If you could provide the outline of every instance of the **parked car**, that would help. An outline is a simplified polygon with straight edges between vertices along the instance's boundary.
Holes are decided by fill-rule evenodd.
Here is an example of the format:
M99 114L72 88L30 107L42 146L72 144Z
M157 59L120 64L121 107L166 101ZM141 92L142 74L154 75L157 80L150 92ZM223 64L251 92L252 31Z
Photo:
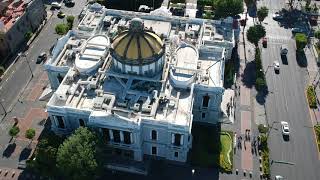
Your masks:
M274 65L273 63L274 67L274 70L277 72L281 71L280 70L280 65L279 61L274 61Z
M73 0L66 0L64 1L66 6L74 6L75 5L75 1Z
M37 58L36 63L39 64L47 59L47 54L44 52L42 52Z
M289 136L290 132L289 130L289 126L288 122L284 121L281 121L282 133L284 136Z
M292 28L291 30L293 34L298 33L304 33L304 30L300 28Z
M275 180L284 180L284 178L282 176L278 175L276 175L275 178Z
M57 15L59 18L64 18L66 16L65 13L64 13L61 11L59 11Z
M52 8L59 8L57 9L61 8L61 4L57 2L52 2L51 5Z
M288 49L286 45L281 45L280 50L281 57L282 56L286 56L288 52Z

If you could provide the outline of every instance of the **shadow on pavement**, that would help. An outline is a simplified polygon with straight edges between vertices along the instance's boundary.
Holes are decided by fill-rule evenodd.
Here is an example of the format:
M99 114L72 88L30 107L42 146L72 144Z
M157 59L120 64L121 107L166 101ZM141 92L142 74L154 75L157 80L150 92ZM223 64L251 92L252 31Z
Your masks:
M242 75L241 74L242 78L242 81L244 85L248 88L252 88L254 86L256 77L256 66L254 61L249 61L251 62L248 62L246 66Z
M3 157L9 158L12 154L14 151L16 147L16 143L12 143L8 145L6 149L5 149L3 153Z
M297 64L301 67L307 67L308 65L307 59L304 52L297 52L299 51L296 52Z
M265 104L267 96L268 96L269 92L267 87L264 87L262 90L258 91L257 90L256 101L261 105Z
M25 148L21 151L19 158L19 161L27 160L30 155L32 151L32 149L27 147Z

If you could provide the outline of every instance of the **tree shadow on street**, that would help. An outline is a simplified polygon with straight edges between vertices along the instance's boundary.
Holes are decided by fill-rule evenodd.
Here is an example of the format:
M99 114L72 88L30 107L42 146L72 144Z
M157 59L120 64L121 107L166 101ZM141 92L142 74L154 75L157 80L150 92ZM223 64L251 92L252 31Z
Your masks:
M307 59L304 52L300 52L296 51L296 55L297 63L300 67L307 67L308 65Z
M267 96L268 96L269 92L268 88L266 85L265 87L258 91L257 90L256 101L261 105L265 104Z
M13 144L9 144L6 149L5 149L3 153L3 157L9 158L12 154L14 151L16 147L16 143L11 143Z
M251 62L248 62L246 66L242 75L241 74L243 84L248 88L252 88L253 87L255 83L256 75L255 70L256 72L256 66L254 61L249 61Z
M19 161L27 160L30 155L32 151L32 149L28 147L24 148L21 152L19 157Z

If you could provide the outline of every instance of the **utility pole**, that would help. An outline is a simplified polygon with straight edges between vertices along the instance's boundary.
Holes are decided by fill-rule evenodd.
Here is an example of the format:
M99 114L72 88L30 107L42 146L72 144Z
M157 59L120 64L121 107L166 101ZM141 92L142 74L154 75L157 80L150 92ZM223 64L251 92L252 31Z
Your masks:
M26 55L22 53L19 53L20 58L21 57L24 57L26 62L27 62L29 69L31 73L32 79L34 76L34 75L28 60L27 59Z

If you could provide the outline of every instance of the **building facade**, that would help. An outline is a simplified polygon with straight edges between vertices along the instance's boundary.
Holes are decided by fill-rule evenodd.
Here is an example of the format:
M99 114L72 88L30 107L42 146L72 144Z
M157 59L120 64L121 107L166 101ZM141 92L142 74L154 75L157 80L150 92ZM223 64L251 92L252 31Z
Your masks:
M88 5L87 11L76 30L69 32L66 36L59 39L51 57L45 65L51 85L55 91L47 105L47 110L52 121L52 130L58 134L69 134L81 126L87 126L95 130L104 141L107 150L110 154L137 161L142 161L146 158L158 158L181 162L186 162L188 153L192 146L192 136L191 131L193 122L217 123L221 114L220 106L224 90L223 86L224 62L231 57L231 51L234 46L232 20L217 21L169 16L159 16L155 13L149 14L106 9L98 4Z
M38 28L40 24L42 24L47 14L42 0L2 0L0 3L0 59L1 59L0 63L4 63L5 60L11 55L15 54L21 47L25 46L26 39L24 35L28 32L34 32Z

